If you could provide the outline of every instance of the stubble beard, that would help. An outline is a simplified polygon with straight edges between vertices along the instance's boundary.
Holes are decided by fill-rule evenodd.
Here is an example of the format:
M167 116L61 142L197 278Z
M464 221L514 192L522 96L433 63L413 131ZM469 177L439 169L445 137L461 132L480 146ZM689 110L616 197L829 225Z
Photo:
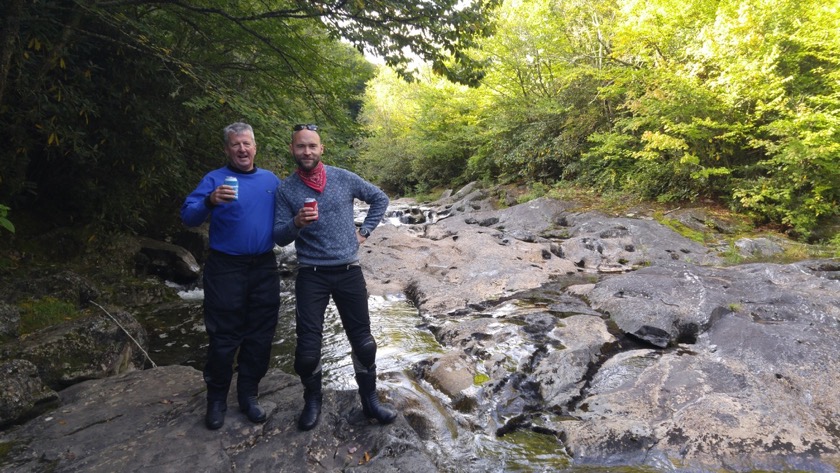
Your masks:
M305 161L301 158L297 158L296 161L299 168L305 171L310 171L314 169L320 162L320 158L313 158L310 165L305 165Z

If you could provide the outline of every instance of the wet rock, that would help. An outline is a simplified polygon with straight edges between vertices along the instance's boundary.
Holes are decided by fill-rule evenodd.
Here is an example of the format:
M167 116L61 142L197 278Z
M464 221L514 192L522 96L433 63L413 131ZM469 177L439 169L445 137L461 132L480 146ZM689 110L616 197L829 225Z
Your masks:
M840 382L840 360L833 342L840 336L839 283L802 269L818 264L775 265L755 264L726 268L648 268L602 281L588 294L595 307L610 314L620 328L666 350L640 350L618 353L600 366L569 420L559 427L577 461L589 464L637 462L641 449L650 451L660 461L704 466L741 465L738 469L765 469L777 471L794 467L819 470L826 459L837 458L840 441L831 425L837 425L840 400L831 390ZM750 445L750 455L744 455L745 446Z
M558 341L558 346L552 349L537 362L531 375L538 385L545 404L549 409L557 409L565 412L569 403L579 395L587 380L587 374L590 369L601 362L603 349L606 344L616 342L615 337L608 332L605 322L601 318L584 315L577 315L562 320L561 325L553 329L550 336Z
M652 466L679 464L709 469L725 466L738 471L759 469L773 471L789 470L822 471L837 457L838 439L828 426L819 420L831 417L828 404L816 409L790 381L731 360L727 362L708 350L661 352L650 350L637 350L616 355L603 365L587 390L579 409L571 412L572 419L559 424L567 446L579 464L646 464Z
M452 399L454 405L460 406L462 410L469 410L475 403L468 400L470 396L474 397L474 393L470 392L474 384L475 370L470 361L461 353L453 351L433 359L424 371L422 375L431 385Z
M768 238L742 238L737 240L734 244L738 250L739 254L745 257L767 257L777 255L784 252L784 248L778 243Z
M19 424L57 406L58 402L58 394L43 383L38 373L37 367L29 361L16 359L0 362L0 374L3 380L3 389L0 393L0 428L5 428L13 424Z
M184 227L172 236L172 244L176 245L185 249L192 255L198 264L202 264L206 259L207 254L209 250L209 223L205 223L197 227Z
M59 390L84 380L107 377L137 369L142 369L146 361L143 351L147 345L146 330L130 315L121 311L114 311L111 315L113 319L101 312L69 323L53 326L32 334L21 340L6 344L2 348L2 359L23 359L29 361L38 367L39 376L48 387Z
M201 373L193 368L169 366L80 383L61 392L61 408L0 436L0 444L13 445L0 462L4 472L50 471L59 472L96 472L187 471L268 471L301 472L355 471L376 472L410 471L421 473L438 471L433 462L419 447L419 439L401 416L390 426L373 425L364 420L356 393L349 391L327 391L320 423L314 430L305 433L297 431L296 420L301 405L302 389L297 377L274 371L262 381L260 401L268 411L268 420L262 424L252 424L235 407L235 391L228 400L229 407L224 426L215 432L204 428L205 393Z
M641 269L628 274L603 280L588 295L593 308L609 315L622 331L662 348L676 343L682 339L696 339L700 331L708 326L710 318L715 310L728 304L725 289L728 280L716 278L708 278L708 286L701 283L702 279L698 274L704 272L704 268L692 266L684 268L656 266Z
M274 250L279 269L282 275L286 277L293 275L297 267L297 254L293 243L282 247L275 245Z
M68 302L79 307L84 307L89 301L98 299L102 291L88 278L72 271L64 270L37 271L25 278L7 280L8 284L0 289L0 294L9 303L16 303L23 299L41 299L47 297Z
M504 380L514 372L520 371L525 369L535 349L527 342L527 337L520 324L513 321L486 317L467 318L456 324L446 324L436 330L436 335L441 344L450 347L456 347L472 358L481 368L481 372L493 380Z
M149 274L158 276L166 280L170 280L181 283L195 282L200 276L201 268L192 253L180 246L147 238L137 238L140 248L135 258L137 274Z
M713 320L733 312L752 314L753 318L771 323L788 320L811 319L814 313L830 314L830 318L840 317L834 298L824 288L829 282L816 275L802 271L802 265L753 264L726 268L691 266L651 267L601 281L588 295L593 308L610 315L622 330L662 348L679 343L694 343L700 334L708 330Z
M18 337L20 330L20 312L17 307L8 304L0 301L0 340L11 338L13 339Z

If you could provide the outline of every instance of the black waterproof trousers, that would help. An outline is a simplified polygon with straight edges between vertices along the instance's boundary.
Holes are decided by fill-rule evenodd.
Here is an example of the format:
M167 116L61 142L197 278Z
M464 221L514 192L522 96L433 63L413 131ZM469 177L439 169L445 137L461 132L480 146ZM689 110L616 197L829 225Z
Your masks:
M208 401L225 401L232 380L234 360L236 359L238 372L237 389L239 396L256 396L259 382L268 370L271 347L277 324L280 301L279 273L274 252L253 256L237 256L211 251L204 268L204 318L209 341L204 376L208 391L207 396Z
M299 268L296 280L296 329L297 343L295 353L295 371L303 379L307 379L320 370L320 364L325 312L331 296L340 315L344 330L352 348L356 371L373 367L375 363L376 345L371 332L366 283L360 266L356 264L331 267L317 267L303 266Z

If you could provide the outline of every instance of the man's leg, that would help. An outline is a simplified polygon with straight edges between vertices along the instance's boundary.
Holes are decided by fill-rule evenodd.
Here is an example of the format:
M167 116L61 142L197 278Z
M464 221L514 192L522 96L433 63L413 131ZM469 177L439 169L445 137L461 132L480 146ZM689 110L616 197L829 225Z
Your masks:
M375 363L377 346L371 332L366 284L361 268L356 266L342 273L341 281L334 285L333 298L341 317L342 323L352 348L352 356L357 384L364 413L366 417L378 420L382 424L392 423L396 418L397 414L389 405L381 403L376 392L376 367Z
M206 263L204 273L204 313L205 325L209 340L206 363L204 369L204 379L207 386L207 410L205 421L208 428L217 429L223 425L227 407L226 400L232 378L234 357L241 342L242 327L244 320L245 295L246 290L244 268L234 260L222 256L211 254Z
M304 406L298 421L299 428L304 431L312 429L317 425L321 410L322 400L322 388L321 354L324 316L330 296L330 285L325 273L317 271L312 268L300 268L296 280L296 332L297 340L294 367L304 387Z
M249 285L248 308L246 316L247 323L239 351L238 359L237 396L240 409L253 422L264 422L267 414L257 402L259 381L266 375L270 361L271 347L276 329L280 302L279 289L279 274L273 253L254 263L249 271Z

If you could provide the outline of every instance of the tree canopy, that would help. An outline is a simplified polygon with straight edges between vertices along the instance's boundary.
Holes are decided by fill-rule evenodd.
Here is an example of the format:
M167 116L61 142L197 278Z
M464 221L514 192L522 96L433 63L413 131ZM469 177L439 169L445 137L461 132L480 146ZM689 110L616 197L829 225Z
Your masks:
M15 209L41 209L63 217L57 223L96 221L108 228L148 231L165 215L174 217L183 198L205 172L224 163L220 132L225 124L243 119L255 127L259 149L256 163L280 174L288 171L288 142L292 123L319 122L333 162L352 163L357 156L352 144L357 133L356 121L366 81L372 77L375 69L360 52L376 55L407 76L407 59L418 55L455 79L470 59L459 53L487 30L484 18L493 1L473 2L465 7L455 0L311 1L244 2L148 0L77 1L70 0L8 1L0 9L5 20L0 38L0 125L7 146L0 151L0 204L9 209L8 218L14 220Z
M819 0L713 0L596 1L592 0L508 0L493 14L494 34L481 40L465 54L482 67L480 85L475 89L450 89L449 104L463 102L467 106L446 111L437 104L438 114L416 113L401 120L402 135L381 134L379 100L390 93L404 95L403 110L434 102L442 84L434 78L408 85L391 84L391 92L370 88L362 110L369 136L363 145L364 159L374 164L386 162L380 139L391 143L390 149L413 151L401 165L398 191L407 192L424 185L430 167L442 162L468 162L452 175L453 182L480 179L544 183L571 182L603 192L614 190L664 202L688 202L710 198L754 217L758 223L774 224L804 238L840 214L840 10ZM424 151L431 136L419 131L433 127L443 132L433 138L439 142L459 143L444 150ZM381 72L374 84L386 81Z
M106 227L144 231L162 224L161 216L176 217L178 204L204 172L223 163L220 131L228 122L244 120L255 126L259 148L257 164L283 175L291 169L287 146L292 123L319 122L331 161L361 172L397 195L479 179L552 185L565 181L601 192L618 191L663 202L713 200L806 238L840 214L840 10L819 0L625 0L475 0L370 1L360 0L246 2L151 0L11 0L0 6L4 20L0 40L0 123L8 146L0 150L0 205L4 230L11 228L16 209L44 209L62 217L54 223L97 221ZM377 69L361 53L378 56L390 67ZM427 65L417 71L411 65L418 57Z

